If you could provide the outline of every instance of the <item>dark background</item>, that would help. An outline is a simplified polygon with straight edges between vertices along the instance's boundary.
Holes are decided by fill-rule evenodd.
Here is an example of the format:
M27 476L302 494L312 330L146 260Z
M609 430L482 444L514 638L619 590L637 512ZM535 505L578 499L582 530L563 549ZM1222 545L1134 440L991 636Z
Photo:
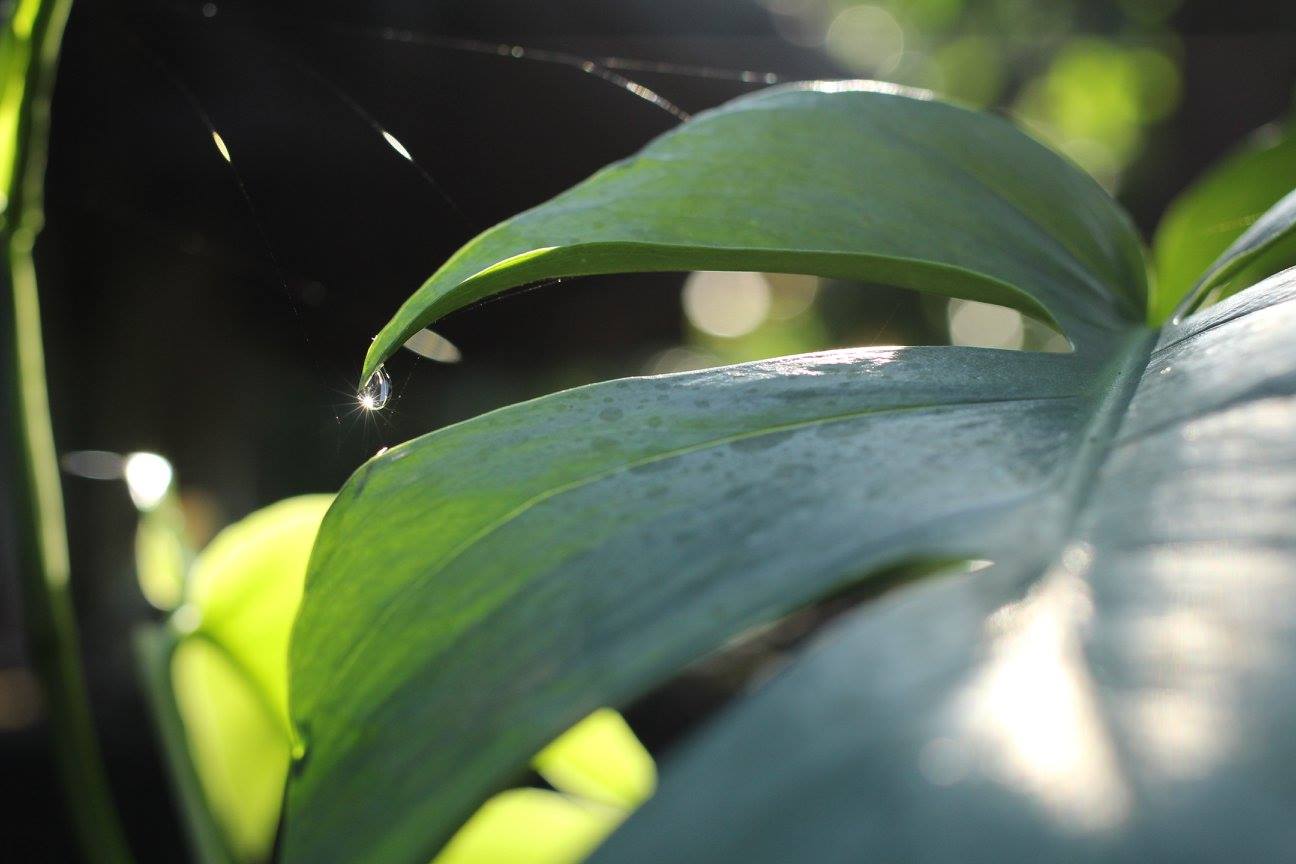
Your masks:
M333 490L374 450L496 407L575 384L639 373L655 351L696 340L680 313L678 275L580 279L519 294L455 314L438 328L463 350L464 363L445 367L404 354L389 364L397 393L387 411L363 417L354 411L354 377L369 339L419 283L476 231L547 198L675 125L678 119L618 86L561 61L496 55L493 44L720 68L724 73L625 71L687 111L701 110L759 86L728 72L752 70L790 79L850 74L823 50L789 42L766 7L741 0L370 2L130 3L80 0L68 27L55 103L44 236L38 248L54 426L59 449L157 450L174 462L198 538L264 504L300 492ZM1129 3L1059 3L1064 30L1047 37L1057 44L1079 35L1171 45L1180 71L1180 98L1173 114L1145 128L1137 153L1122 170L1118 194L1147 237L1172 196L1248 131L1289 112L1296 78L1296 11L1291 4L1186 2L1131 36ZM133 624L153 616L135 586L131 566L135 512L122 485L67 477L65 482L76 599L102 743L131 837L143 861L181 861L183 848L134 674L129 635ZM7 556L0 620L0 770L11 799L0 807L0 860L74 861L37 705L24 714L24 652ZM880 306L848 293L823 310L826 339L807 347L928 339L917 304L902 296ZM684 693L641 714L649 744L665 742L707 699ZM1050 46L1016 52L996 105L1006 107L1047 64ZM353 104L401 139L433 182L389 149ZM229 144L234 170L215 152L210 126ZM432 39L383 38L384 27L413 30ZM966 2L965 16L997 5ZM446 44L446 38L482 40L486 45Z

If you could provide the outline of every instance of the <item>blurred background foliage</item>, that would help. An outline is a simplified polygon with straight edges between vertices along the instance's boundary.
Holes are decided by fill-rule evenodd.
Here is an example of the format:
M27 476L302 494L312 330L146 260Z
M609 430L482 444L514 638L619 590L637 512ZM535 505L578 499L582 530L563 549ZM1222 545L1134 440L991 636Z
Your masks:
M456 313L439 328L458 350L392 361L393 401L381 414L358 412L351 383L370 336L442 259L478 231L563 189L678 123L678 117L625 88L622 75L692 113L774 81L864 75L929 89L1012 118L1080 164L1123 202L1150 243L1160 215L1190 182L1225 157L1200 188L1178 200L1157 236L1158 304L1168 309L1210 259L1296 181L1289 118L1296 74L1296 9L1290 4L1169 0L565 0L537 5L519 0L196 2L185 0L78 0L67 34L51 144L46 231L38 247L56 438L64 459L74 582L101 736L132 840L146 862L181 860L186 795L211 799L225 840L244 861L263 854L273 827L275 781L234 775L229 747L282 755L291 745L281 719L282 682L263 664L279 656L309 540L327 497L295 498L275 511L298 532L265 564L229 562L258 546L259 509L291 496L330 492L376 449L512 402L593 380L685 369L838 346L942 342L1065 351L1065 339L1016 313L979 304L933 300L893 289L780 274L651 274L571 280ZM22 806L4 810L9 847L20 861L72 860L50 772L42 706L26 664L7 543L0 543L0 760ZM658 755L734 691L733 676L713 666L696 668L624 711L635 734ZM565 783L540 771L490 808L497 816L556 805L577 835L596 836L617 818L584 787L554 804ZM184 793L177 811L153 734L152 713L130 634L142 625L144 665L173 691L170 746L188 748L200 771L177 780Z
M165 622L140 627L135 636L145 683L191 845L200 864L257 864L272 856L290 758L302 745L289 719L287 661L290 629L300 602L312 544L333 496L301 495L267 506L225 528L197 556L155 556L151 544L182 549L187 543L176 521L152 521L174 504L171 470L157 454L138 453L126 458L154 466L151 474L124 471L126 485L141 513L138 573L145 595L155 601L160 567L181 564L170 576L179 589L156 605L169 614ZM579 860L652 793L657 779L654 762L617 711L601 708L535 755L534 769L549 787L510 789L485 802L433 864L569 864ZM171 543L160 544L169 530Z
M1154 262L1158 277L1153 296L1153 311L1165 315L1244 228L1296 186L1296 125L1291 118L1262 126L1212 168L1171 204L1158 226L1153 243ZM1257 280L1296 263L1296 242L1277 245L1210 293L1216 299L1255 283Z
M778 31L793 43L820 49L851 73L932 89L975 107L1000 107L1091 172L1108 189L1117 189L1123 172L1143 150L1149 129L1173 114L1181 99L1183 45L1169 24L1182 0L1123 0L1119 2L1033 2L1029 0L885 0L881 2L845 2L841 0L763 0Z

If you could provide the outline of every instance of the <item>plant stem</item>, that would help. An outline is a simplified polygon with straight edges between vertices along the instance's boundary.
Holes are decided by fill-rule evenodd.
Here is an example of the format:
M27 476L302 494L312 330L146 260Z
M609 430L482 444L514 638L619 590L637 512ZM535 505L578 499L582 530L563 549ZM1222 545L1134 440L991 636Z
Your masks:
M4 343L4 417L9 427L8 476L15 521L15 539L30 659L42 686L56 760L77 839L87 860L117 864L131 859L109 791L94 732L80 659L76 624L69 591L69 563L59 476L48 409L39 306L32 250L43 220L41 201L51 95L59 45L72 0L20 0L0 36L0 192L0 280L0 338Z

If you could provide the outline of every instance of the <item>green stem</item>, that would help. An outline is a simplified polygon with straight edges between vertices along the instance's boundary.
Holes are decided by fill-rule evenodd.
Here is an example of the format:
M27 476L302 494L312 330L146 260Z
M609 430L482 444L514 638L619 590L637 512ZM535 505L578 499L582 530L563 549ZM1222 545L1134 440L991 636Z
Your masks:
M42 686L56 760L76 835L87 861L129 862L131 857L112 802L93 727L79 654L77 630L69 592L69 565L60 484L48 408L39 308L32 248L42 222L41 202L50 102L58 49L71 0L21 0L0 34L0 211L0 283L0 341L4 342L4 418L9 427L8 467L24 613L31 662Z

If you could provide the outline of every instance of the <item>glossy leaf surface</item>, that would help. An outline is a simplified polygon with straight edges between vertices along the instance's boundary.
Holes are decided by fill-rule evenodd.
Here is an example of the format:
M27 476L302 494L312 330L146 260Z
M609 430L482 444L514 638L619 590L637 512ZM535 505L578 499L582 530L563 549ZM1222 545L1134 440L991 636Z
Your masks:
M344 489L322 527L293 644L293 713L309 749L290 786L289 854L326 855L306 839L325 841L342 859L411 860L426 851L432 825L447 833L551 738L599 705L618 704L731 636L805 604L877 569L918 560L992 558L1018 542L1017 531L1052 505L1048 496L1080 439L1099 374L1078 355L1032 355L983 349L836 351L679 376L595 385L503 410L389 450L366 465ZM329 826L370 818L387 827L338 837Z
M825 82L772 89L732 101L658 138L635 156L606 168L573 189L484 233L465 246L418 290L376 338L367 355L361 381L421 328L456 309L511 287L557 277L631 271L692 270L763 270L869 281L1011 306L1056 322L1077 342L1144 316L1146 285L1139 240L1125 216L1090 178L1004 121L868 82Z
M445 264L379 335L366 361L367 374L411 333L467 303L536 279L615 270L742 269L785 270L870 280L1013 306L1054 319L1078 347L1075 354L1049 355L962 348L838 350L681 375L601 383L507 408L392 448L363 466L344 487L321 528L291 649L292 716L307 746L289 784L284 861L422 862L435 853L480 803L515 779L533 753L599 705L621 705L737 635L890 568L987 558L999 566L959 582L966 602L951 602L949 638L922 630L946 665L908 667L894 650L885 664L853 655L868 694L835 668L837 694L803 706L799 694L774 709L805 720L794 765L761 765L827 797L869 780L858 765L837 771L809 728L862 701L898 699L883 731L853 713L830 731L845 737L902 734L905 687L953 700L975 663L987 614L1051 589L1050 575L1105 539L1090 525L1118 500L1109 474L1130 426L1175 404L1147 375L1159 334L1145 327L1145 264L1127 220L1087 177L1001 121L922 99L847 84L770 90L709 112L556 199L485 233ZM744 776L728 826L768 822L767 848L791 857L886 857L889 810L865 811L883 834L838 812L821 843L777 815L753 778ZM725 845L712 846L687 813L692 793L665 786L606 853L656 860L734 860ZM985 803L1012 833L1032 806L1027 793L998 808L1010 779L987 774ZM731 782L703 741L682 758L680 772L714 770L714 785ZM1201 355L1211 382L1233 372L1217 345ZM1161 529L1169 517L1135 508L1133 526ZM710 786L705 813L730 805ZM1157 496L1155 475L1135 492Z
M730 711L667 767L661 792L593 859L597 862L817 860L1171 861L1274 860L1295 842L1296 789L1289 781L1296 696L1290 672L1296 653L1296 546L1291 535L1296 516L1296 273L1289 272L1162 333L1066 547L1048 562L1003 561L994 569L935 582L859 611L824 637L780 680Z

